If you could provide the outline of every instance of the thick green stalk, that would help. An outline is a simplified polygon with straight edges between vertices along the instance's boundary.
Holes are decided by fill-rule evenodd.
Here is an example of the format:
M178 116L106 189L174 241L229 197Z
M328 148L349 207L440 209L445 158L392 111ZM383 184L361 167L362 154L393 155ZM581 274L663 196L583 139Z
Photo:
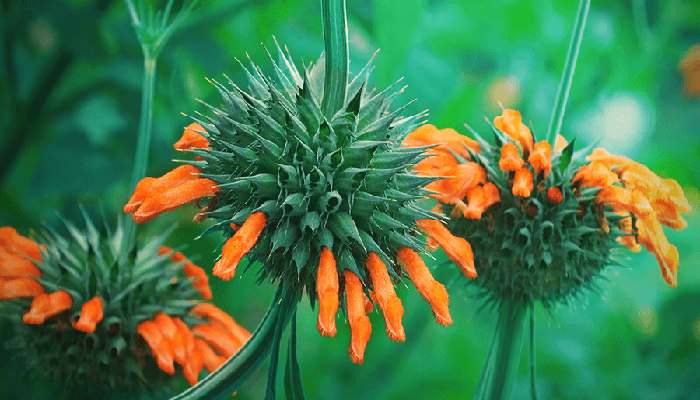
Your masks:
M504 302L500 308L494 336L488 356L473 398L475 400L505 400L509 399L520 356L524 329L524 318L527 308L522 303Z
M567 102L576 66L577 59L590 6L590 0L580 0L579 6L574 27L566 59L564 68L560 82L556 99L552 112L546 138L554 150L556 137L560 133Z
M535 347L535 327L534 308L534 304L530 304L529 310L530 314L530 345L529 354L530 384L531 400L537 400L536 385L536 370Z
M322 110L325 117L330 120L334 114L344 106L346 93L348 74L348 51L346 9L345 0L322 0L322 16L324 33L325 55L325 73L324 90L322 102Z
M154 55L144 47L144 75L142 85L142 95L141 110L138 133L136 154L129 193L133 193L135 188L139 181L145 177L147 167L153 124L153 106L155 85L156 67L156 56ZM126 249L130 249L135 245L136 239L136 225L132 218L127 219L125 237Z

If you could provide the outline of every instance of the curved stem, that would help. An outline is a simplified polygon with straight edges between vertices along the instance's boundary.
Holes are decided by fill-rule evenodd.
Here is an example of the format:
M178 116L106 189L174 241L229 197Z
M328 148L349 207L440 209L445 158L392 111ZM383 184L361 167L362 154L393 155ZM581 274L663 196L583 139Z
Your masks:
M576 66L577 59L590 6L590 0L580 0L574 28L571 39L562 76L560 82L556 99L551 116L546 139L554 150L555 145L555 139L560 132L568 98Z
M522 345L524 317L526 310L526 306L520 303L506 302L501 305L494 336L488 357L474 395L474 400L502 400L509 399L512 386L517 369Z
M322 0L322 16L324 33L325 55L325 71L324 90L322 102L322 111L328 120L344 106L348 75L348 51L346 9L345 0Z
M234 391L238 390L263 363L272 349L275 336L280 323L284 328L294 314L299 297L296 290L285 291L281 284L266 315L249 340L240 351L230 358L220 367L197 384L171 400L220 400L229 397Z
M136 152L129 193L133 193L135 188L139 181L145 177L147 167L153 124L153 106L155 85L156 67L156 58L144 46L144 76L142 86L142 99ZM130 217L126 222L126 231L125 237L126 249L130 249L135 245L136 239L136 224Z

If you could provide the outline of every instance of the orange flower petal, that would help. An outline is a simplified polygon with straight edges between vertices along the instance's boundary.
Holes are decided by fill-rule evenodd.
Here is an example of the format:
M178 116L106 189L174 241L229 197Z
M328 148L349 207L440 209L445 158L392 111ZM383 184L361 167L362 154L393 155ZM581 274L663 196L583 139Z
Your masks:
M319 310L317 328L321 335L333 337L337 331L335 322L335 318L339 305L339 282L335 259L332 253L327 247L323 247L320 258L317 274L317 294L319 301Z
M226 359L216 354L212 348L204 341L198 338L194 339L195 352L201 354L204 365L208 372L213 372L222 364L226 361Z
M459 266L464 275L470 278L475 278L477 275L474 265L474 258L470 244L463 238L454 236L441 222L434 220L416 220L417 227L427 235L435 239L448 257Z
M66 291L59 291L49 294L41 294L33 299L30 310L23 315L23 322L26 324L43 324L46 318L48 318L64 311L72 307L72 298Z
M531 192L534 188L533 179L532 173L526 168L522 168L516 171L513 182L512 193L515 196L521 196L526 198L530 197Z
M436 322L444 326L451 324L453 321L450 315L448 306L449 302L448 294L444 286L435 280L420 256L414 250L404 247L398 248L397 260L404 268L408 274L409 278L416 287L419 292L431 305Z
M640 252L641 248L634 235L632 227L632 218L633 217L629 216L624 218L619 221L621 230L630 236L621 236L616 238L617 242L627 247L634 252Z
M156 324L153 321L147 320L140 323L137 327L137 333L141 335L149 346L153 354L160 369L172 376L175 372L173 361L172 346L169 339L166 338Z
M82 305L81 314L77 322L71 321L72 325L74 329L89 333L93 333L96 328L96 324L102 321L103 317L103 302L101 298L96 296Z
M568 141L561 135L557 135L556 139L555 140L555 151L558 152L562 151L568 144Z
M201 303L190 309L190 314L201 319L206 318L210 323L218 328L232 338L237 345L241 346L247 342L250 339L251 335L246 329L237 324L231 316L222 310L209 303Z
M215 265L213 269L213 274L227 281L231 279L235 274L237 265L243 256L251 250L257 241L267 222L267 215L260 211L250 215L240 228L223 246L222 257Z
M212 180L204 178L196 178L171 188L159 188L150 190L146 198L133 215L133 219L138 223L144 223L150 221L164 212L170 211L183 205L202 198L213 196L219 191L217 184Z
M180 166L158 178L145 177L136 186L134 193L124 208L124 213L133 213L137 211L140 206L153 191L157 189L168 188L173 188L182 184L199 178L198 174L202 172L196 167L188 164Z
M397 297L394 287L385 265L374 252L370 252L366 261L366 265L370 273L373 286L373 292L386 321L386 331L387 335L391 340L398 341L405 341L405 334L401 320L403 316L404 310L401 300Z
M551 145L546 141L540 141L534 145L533 151L529 154L528 160L537 175L541 172L543 172L545 180L551 171Z
M478 186L474 187L467 193L468 205L463 211L463 217L471 219L480 219L483 213L492 205L499 201L500 201L500 195L497 187L492 183L490 182L483 186Z
M663 279L672 287L677 286L677 272L679 264L679 255L676 247L669 243L663 232L663 228L655 217L638 218L636 224L640 244L644 246L647 251L654 254L661 269Z
M195 148L202 148L209 149L209 143L207 139L199 132L207 132L199 123L193 123L185 128L183 135L173 146L176 150L185 150Z
M192 350L188 355L183 366L183 374L188 383L193 386L197 383L199 379L199 375L203 367L204 363L202 354L198 351ZM194 348L194 339L192 342ZM177 352L176 355L177 358Z
M578 183L578 186L582 188L595 187L599 187L604 188L612 186L618 179L617 175L610 171L610 167L598 161L594 161L589 164L583 166L577 171L572 180L572 183Z
M501 157L499 161L499 168L504 171L515 171L522 167L524 163L524 161L521 157L517 148L514 143L508 142L502 146L501 151Z
M442 176L449 175L449 170L458 164L458 161L453 155L449 154L426 151L430 156L422 160L416 164L413 170L419 175L428 176Z
M348 319L351 330L351 344L349 348L349 354L352 362L360 364L363 363L366 346L371 334L371 323L365 313L365 305L362 287L362 284L357 276L349 270L344 270L343 274L345 283L346 303L346 307Z
M507 109L503 111L502 115L494 118L494 125L505 134L518 143L524 155L529 154L533 147L533 137L528 127L522 123L521 115L517 110Z
M426 186L426 189L440 193L431 195L439 201L446 204L454 204L463 199L471 188L479 184L485 183L486 179L486 172L484 168L473 162L466 162L468 163L459 164L452 167L449 172L452 177L438 181L432 182Z
M10 227L0 227L0 249L4 248L8 252L13 253L38 261L42 261L41 252L38 245L34 241L18 234L14 228Z
M194 344L194 336L185 323L180 318L171 318L176 328L176 331L172 338L174 353L174 360L186 369L188 363L188 357L193 356ZM200 370L201 368L201 361L200 363Z
M223 357L228 358L235 354L242 345L243 344L234 342L234 339L213 325L204 324L194 325L191 330L194 335L204 340L220 353Z
M469 160L470 156L466 148L467 147L477 152L481 151L479 144L474 140L466 136L460 134L453 129L447 128L439 130L433 125L426 124L418 128L407 136L402 143L402 147L414 147L438 144L432 150L443 152L447 154L455 153Z
M32 298L44 293L44 289L42 285L32 278L25 277L7 280L0 278L0 300L8 300L16 298Z
M8 252L0 247L0 276L7 278L20 277L34 277L38 278L42 276L41 272L35 264L31 261L18 254Z
M172 253L170 260L173 262L180 262L184 261L187 263L183 266L182 270L185 275L192 280L192 285L200 294L205 299L210 300L212 297L212 292L208 282L208 277L205 271L191 262L180 252L174 252L171 248L164 246L160 246L158 250L158 254L161 255Z
M552 187L548 189L547 194L547 198L550 204L556 205L560 204L563 200L563 195L560 189L556 187Z

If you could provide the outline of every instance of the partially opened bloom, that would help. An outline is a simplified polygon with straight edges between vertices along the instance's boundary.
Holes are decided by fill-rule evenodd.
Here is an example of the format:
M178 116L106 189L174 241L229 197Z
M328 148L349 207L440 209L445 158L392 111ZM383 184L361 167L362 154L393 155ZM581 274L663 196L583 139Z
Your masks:
M529 129L522 124L520 113L505 109L492 126L498 146L491 145L473 132L480 149L471 148L466 156L454 154L455 162L437 163L429 157L415 166L421 174L444 178L429 185L436 193L432 196L443 204L439 209L451 217L446 227L436 221L418 225L487 295L493 301L529 304L537 300L548 306L558 301L566 301L570 296L587 287L605 266L614 263L611 250L622 245L638 252L640 245L656 256L664 281L675 287L679 258L677 250L665 237L661 224L680 230L688 225L679 214L690 211L690 207L678 183L671 179L662 179L642 165L627 158L613 155L602 149L595 149L586 157L572 158L573 144L559 137L553 153L548 142L535 142ZM421 138L420 144L442 144L443 132L430 125L425 125L408 136L403 145L415 146L414 136ZM466 183L469 187L454 187L455 182ZM479 212L474 212L472 203L479 206ZM485 194L487 186L493 189L489 195ZM456 175L460 170L472 175ZM421 168L422 164L430 164L431 168Z
M133 254L122 247L123 225L120 221L115 232L100 232L86 216L86 229L82 232L70 223L65 224L71 236L65 237L51 231L45 233L35 241L22 236L9 226L0 229L0 300L5 300L16 335L12 342L33 373L63 382L75 398L100 396L108 393L133 394L149 392L157 397L165 395L175 373L182 373L190 385L198 382L203 367L211 371L219 366L248 340L250 334L223 311L197 299L197 291L205 298L212 298L203 270L190 262L183 254L161 245L165 237L157 237Z
M366 314L365 298L373 298L386 322L386 333L392 340L403 341L405 336L402 324L403 306L393 287L406 274L432 306L437 322L444 325L451 323L447 295L442 285L434 281L428 269L420 267L417 253L424 252L424 244L415 235L416 220L429 219L435 216L415 205L414 201L427 195L424 189L434 178L415 175L411 170L426 148L404 149L397 145L416 125L422 114L399 119L400 110L392 111L389 103L396 93L392 89L379 93L365 90L369 64L347 87L347 94L342 110L326 116L321 106L324 80L323 59L300 74L289 56L278 47L279 63L273 63L275 78L265 77L255 65L247 71L250 90L246 92L231 82L231 89L214 82L222 97L221 108L212 108L214 116L189 126L174 148L195 153L198 158L158 178L144 178L124 208L139 223L194 200L203 200L205 205L195 220L210 217L218 222L213 226L226 236L221 257L213 268L213 274L227 281L236 275L238 265L245 257L262 262L261 275L279 283L286 291L301 294L305 289L313 303L319 299L318 331L323 335L334 336L337 331L335 320L338 309L346 312L352 335L350 358L361 364L371 329ZM478 146L474 141L450 131L441 145L432 150L453 158L450 152L467 155L464 145Z

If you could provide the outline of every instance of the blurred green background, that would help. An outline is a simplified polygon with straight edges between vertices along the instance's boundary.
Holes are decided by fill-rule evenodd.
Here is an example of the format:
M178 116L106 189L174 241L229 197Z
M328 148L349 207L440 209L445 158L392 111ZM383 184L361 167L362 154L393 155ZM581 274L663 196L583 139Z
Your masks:
M677 68L685 52L700 39L700 2L673 0L593 0L562 133L570 140L578 132L581 145L599 139L609 151L639 160L664 178L672 177L680 182L693 208L686 231L665 231L681 255L677 289L667 287L652 254L630 254L625 267L610 267L599 282L599 291L551 312L537 308L538 387L541 399L700 399L700 190L700 101L683 92L683 77ZM58 212L80 223L79 203L98 219L102 211L112 223L127 200L140 109L142 54L122 0L3 1L0 25L2 40L0 91L0 226L11 225L26 235L45 226L59 227ZM488 131L484 119L500 114L498 102L520 110L536 134L545 135L578 4L570 0L495 0L490 2L445 0L348 0L351 71L358 71L379 48L372 85L382 89L402 77L407 88L396 104L416 99L406 112L430 111L429 123L466 133L465 122L481 133ZM406 343L391 343L383 333L383 321L378 313L371 314L374 329L363 366L353 365L348 358L349 328L340 320L336 338L321 338L316 329L316 317L306 302L299 307L299 351L304 385L308 399L470 399L490 345L495 318L472 297L453 267L436 269L436 278L449 284L453 325L443 329L434 323L429 307L410 285L397 289L405 307ZM235 59L246 61L247 54L268 73L264 45L273 47L272 35L288 46L298 66L316 61L323 47L319 0L242 1L206 0L172 39L159 58L149 176L159 176L176 166L171 160L180 157L171 147L191 120L183 115L207 111L195 98L218 105L216 90L204 78L224 80L223 73L245 87L245 78ZM274 290L267 283L257 287L253 271L227 282L211 278L216 303L252 332L263 315ZM141 239L176 224L169 245L180 248L209 272L222 239L216 234L194 240L205 228L191 221L195 208L189 205L143 226ZM50 399L56 397L54 386L28 381L6 348L0 346L0 399ZM262 399L267 378L264 366L239 392L237 399ZM513 398L527 398L529 394L525 347ZM4 342L11 334L5 321L0 320L0 340Z

